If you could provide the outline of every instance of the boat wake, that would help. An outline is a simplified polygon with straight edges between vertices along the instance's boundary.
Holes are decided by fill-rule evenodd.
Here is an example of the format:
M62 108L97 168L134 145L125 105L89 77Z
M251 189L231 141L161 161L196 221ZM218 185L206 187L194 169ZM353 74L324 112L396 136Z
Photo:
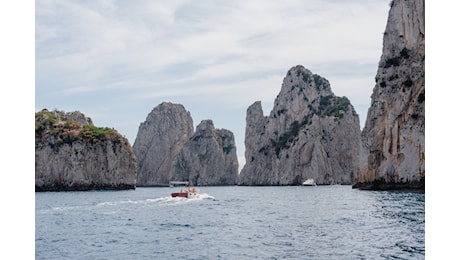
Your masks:
M209 199L214 200L216 199L212 196L206 193L202 193L204 194L199 194L198 198L195 199L200 200L204 200Z
M136 200L129 200L109 201L101 202L89 205L68 206L54 207L50 207L42 209L37 211L38 214L57 213L62 213L72 211L90 211L94 209L94 207L99 208L107 207L106 208L122 206L126 206L130 207L135 206L145 207L158 206L170 206L186 204L209 200L215 200L215 198L207 193L199 194L198 193L198 197L194 198L173 197L169 196Z
M139 200L130 200L118 201L102 202L97 204L96 206L114 206L126 204L130 204L147 205L145 206L152 205L172 205L189 203L199 201L208 200L212 200L216 199L212 196L208 194L204 193L205 194L198 194L198 197L194 198L172 197L171 196Z
M168 197L171 201L182 202L189 202L198 201L209 200L214 200L216 199L212 196L206 193L202 193L204 194L196 194L199 196L191 198L175 197Z

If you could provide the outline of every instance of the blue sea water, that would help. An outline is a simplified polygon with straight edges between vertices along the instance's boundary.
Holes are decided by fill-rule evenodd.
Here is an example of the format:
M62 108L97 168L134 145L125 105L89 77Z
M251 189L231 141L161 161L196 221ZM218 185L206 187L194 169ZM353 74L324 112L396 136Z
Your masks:
M367 191L356 190L348 186L335 185L311 187L294 186L290 187L200 187L200 197L195 199L171 198L170 194L176 188L141 188L125 191L51 192L35 193L35 259L232 259L425 259L425 194L413 192Z

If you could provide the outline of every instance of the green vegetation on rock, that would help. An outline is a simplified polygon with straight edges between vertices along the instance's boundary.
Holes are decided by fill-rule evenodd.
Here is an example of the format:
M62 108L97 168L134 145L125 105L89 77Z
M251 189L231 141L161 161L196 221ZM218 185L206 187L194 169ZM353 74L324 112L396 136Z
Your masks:
M234 145L230 144L227 146L223 147L223 151L227 154L229 154L235 147Z
M119 135L114 129L106 127L97 127L93 125L84 125L78 136L82 138L83 139L94 141L95 140L103 141L108 140L119 141Z
M350 102L348 98L344 96L345 97L341 97L325 96L321 96L320 99L320 107L319 107L322 116L333 116L339 119L343 117L343 116L348 110L350 106Z
M35 132L36 138L46 138L54 135L55 143L58 144L71 143L79 140L84 141L88 141L92 143L109 140L115 143L119 143L123 137L114 129L106 127L97 127L93 125L91 119L87 118L89 124L83 125L81 123L67 119L64 112L55 110L51 111L44 109L35 113Z
M400 52L399 55L385 60L384 68L388 68L394 66L396 67L400 65L402 59L407 59L410 57L408 49L404 47Z

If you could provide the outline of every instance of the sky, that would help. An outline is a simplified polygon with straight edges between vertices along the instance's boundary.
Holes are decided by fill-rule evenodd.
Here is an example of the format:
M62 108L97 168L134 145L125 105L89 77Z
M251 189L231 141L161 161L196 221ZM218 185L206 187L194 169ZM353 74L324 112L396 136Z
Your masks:
M68 112L77 110L92 118L96 126L114 128L134 144L138 128L153 108L163 102L181 103L191 114L195 127L204 119L212 119L215 127L227 129L234 132L240 168L244 165L244 139L247 108L256 101L261 101L265 116L269 114L287 71L293 66L300 65L328 79L335 95L348 97L359 115L361 128L364 124L377 70L389 8L389 0L293 0L283 1L235 0L231 1L191 0L154 1L150 0L118 1L113 0L85 1L40 0L35 2L35 111L56 109Z

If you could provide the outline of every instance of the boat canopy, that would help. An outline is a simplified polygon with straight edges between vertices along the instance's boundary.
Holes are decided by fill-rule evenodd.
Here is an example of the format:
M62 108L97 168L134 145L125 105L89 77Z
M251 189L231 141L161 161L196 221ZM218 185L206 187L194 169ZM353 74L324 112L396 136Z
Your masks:
M170 181L169 184L170 187L173 187L177 185L188 186L189 184L189 182L187 181Z

